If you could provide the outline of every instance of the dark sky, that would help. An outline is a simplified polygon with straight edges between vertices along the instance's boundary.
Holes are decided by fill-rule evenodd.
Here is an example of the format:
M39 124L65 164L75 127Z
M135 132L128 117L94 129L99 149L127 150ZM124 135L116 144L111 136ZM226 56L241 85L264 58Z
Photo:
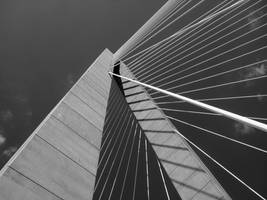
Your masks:
M266 1L250 0L238 8L230 10L219 16L187 35L185 33L180 35L171 52L166 49L159 54L160 50L155 51L152 56L140 65L130 66L139 81L196 99L234 97L250 95L258 95L254 98L248 98L228 100L205 101L207 103L244 116L266 118L260 122L266 123L267 113L267 98L260 95L267 94L267 83L266 79L267 67L267 46L266 27L267 18ZM232 172L265 197L267 196L266 179L267 158L265 154L217 137L172 119L173 123L179 131L203 149ZM267 150L267 137L266 133L229 119L219 116L178 112L178 111L164 111L166 115L200 127L255 146ZM197 152L233 199L260 199L251 192L197 151ZM175 32L212 9L222 1L206 0L177 21L165 30L150 43L154 43ZM166 97L161 93L150 90L149 92L156 101L163 108L189 111L204 112L208 111L188 104L179 102L174 98ZM210 89L195 91L193 90L251 78L261 78L253 81L244 81L239 84L227 85ZM180 10L174 18L182 15L201 1L193 0ZM191 82L221 73L230 70L235 70L215 77L189 84ZM131 60L127 61L128 67ZM236 70L242 67L242 70ZM234 4L229 0L230 4ZM200 73L201 70L206 70Z
M107 47L114 52L143 24L166 2L162 0L86 0L48 0L44 1L38 0L0 0L0 7L0 115L0 168L7 161L10 156L25 140L52 108L101 52Z
M0 169L66 92L104 49L109 48L113 53L143 24L166 2L161 0L44 0L0 0L0 7ZM175 123L193 138L224 163L252 186L266 196L266 156L245 149L207 136L197 135L192 130ZM266 97L253 102L246 102L225 103L210 102L213 104L245 115L266 117ZM252 129L231 123L224 131L227 136L260 146L266 149L266 137ZM208 161L206 161L209 167L213 170L234 199L257 199L237 182L230 178ZM225 96L242 95L248 94L247 90L267 93L266 80L252 84L248 83L238 88L230 88L216 91L212 94ZM219 131L223 130L224 124L230 123L226 120L219 123L213 118L204 117L200 119L187 115L182 118L204 126L211 124L213 129L215 123ZM234 80L234 78L248 77L260 71L253 70L217 79L216 84L228 80ZM193 13L176 24L175 30L191 21L195 17ZM199 15L213 5L205 3L204 8L199 10ZM209 93L204 93L200 96L191 96L195 98L212 97ZM266 59L266 50L258 56L260 60ZM193 109L182 105L181 107L175 106L170 108L185 109ZM265 75L267 71L265 62L263 70ZM208 1L214 4L218 1ZM239 134L237 130L246 134ZM170 29L166 32L175 31Z

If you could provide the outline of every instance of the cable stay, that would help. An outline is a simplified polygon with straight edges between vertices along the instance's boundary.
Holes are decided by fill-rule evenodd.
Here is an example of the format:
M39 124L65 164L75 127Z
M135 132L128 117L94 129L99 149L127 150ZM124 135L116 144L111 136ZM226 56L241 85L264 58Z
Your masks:
M176 130L174 130L174 131L188 142L196 148L207 157L215 163L225 171L233 177L243 185L251 191L257 196L261 199L263 200L267 200L266 199L251 187L243 181L237 176L225 167L215 159L199 147L193 142L186 137L178 131Z
M222 115L228 118L233 119L240 122L248 125L263 131L267 133L267 125L263 123L236 114L216 107L185 97L178 94L173 93L166 90L161 89L154 86L149 85L136 80L131 79L126 77L109 72L110 75L116 76L132 82L145 87L152 89L173 97L201 108L214 112L216 114ZM225 167L211 156L182 134L178 131L175 129L174 131L192 145L205 155L207 157L229 174L256 195L263 200L267 200L251 187L243 181L237 176ZM267 150L262 149L236 140L207 129L202 128L200 127L172 117L167 115L166 117L169 119L177 121L184 124L200 130L211 134L231 141L242 145L261 152L266 153L267 153Z

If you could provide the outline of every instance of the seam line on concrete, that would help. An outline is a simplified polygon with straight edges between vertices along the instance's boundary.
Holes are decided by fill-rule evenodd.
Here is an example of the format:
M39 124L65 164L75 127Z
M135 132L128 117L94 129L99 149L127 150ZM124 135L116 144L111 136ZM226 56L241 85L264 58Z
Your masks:
M78 88L88 95L95 100L104 107L105 107L105 103L104 105L101 101L97 101L98 99L93 95L85 89L79 85L75 86ZM98 93L96 92L98 94L104 99L106 97L104 97Z
M65 126L65 127L69 129L75 134L85 141L91 145L95 148L97 149L95 150L100 150L100 148L99 148L94 144L89 141L85 138L72 128L64 122L55 116L53 115L50 116L53 118Z
M102 87L102 85L101 87L99 83L97 83L96 86L100 86L96 89L104 93L101 95L105 98L109 97L107 96L109 95L105 96L106 95L104 94L109 92L108 89ZM93 80L89 77L84 77L82 78L87 84L88 85L92 88L92 85L91 84L95 83L96 80ZM95 90L94 87L93 89Z
M37 127L21 146L19 148L13 155L9 160L2 168L0 171L0 176L2 176L6 170L14 161L19 155L23 150L29 143L40 129L59 106L65 99L71 90L75 88L75 87L89 71L91 71L92 68L95 64L97 60L101 60L100 59L104 54L106 52L110 54L111 52L106 49L100 54L100 56L96 58L96 59L88 68L83 74L77 81L63 97L52 109L45 118ZM101 129L100 131L102 132Z
M104 95L102 94L100 92L99 93L97 89L96 91L96 89L92 87L93 86L89 84L88 81L87 79L86 81L86 79L82 77L82 79L80 80L84 81L87 86L88 86L102 97L105 99L106 99L106 96L102 96ZM80 88L82 87L80 86L79 86Z
M205 184L204 184L203 188L202 186L200 190L199 188L200 191L198 191L189 199L192 200L196 197L194 196L197 196L199 193L200 195L202 190L203 192L203 190L211 181L212 180L207 180L209 181Z
M63 155L77 165L82 168L89 173L95 177L96 175L88 169L80 164L76 161L74 160L63 152L56 147L40 136L41 135L36 134L36 136L37 136L42 140L52 147L54 149Z
M87 119L80 113L70 106L70 105L63 101L62 104L63 104L70 108L70 109L81 117L93 126L101 132L103 131L99 129L101 128L99 128Z
M227 199L232 199L219 182L205 165L201 159L200 159L196 153L191 147L188 143L183 137L182 140L183 138L182 142L188 149L191 155L193 155L194 160L198 163L199 163L201 167L205 170L205 172L209 175L210 179L214 180L215 185L217 189L221 192L225 194ZM161 112L162 116L165 116L165 119L175 132L177 130L175 126L173 124L169 118L167 118L165 114L156 103L155 100L154 100L143 86L139 85L145 92L148 97L150 98L149 100L153 102L155 106L159 108L158 110ZM127 72L127 73L131 74L131 78L132 76L134 80L137 80L135 76L127 66L125 64L125 68Z
M207 174L209 175L210 179L214 180L214 184L219 191L224 194L225 194L227 199L231 199L231 197L229 195L221 185L219 182L205 165L201 159L200 159L196 153L191 147L185 139L181 138L183 139L182 142L188 149L191 155L193 155L194 160L201 165L202 169L204 169ZM148 92L143 86L139 85L144 91L147 96L148 96L149 100L153 102L155 106L159 108L158 110L161 112L162 116L165 116L165 119L169 125L174 131L177 130L175 126L173 124L170 119L167 118L165 114L160 108L153 98L152 98ZM125 68L127 73L130 74L133 79L137 80L134 74L127 66L128 65L124 65ZM179 191L178 193L180 194Z
M19 174L32 182L45 190L54 196L62 200L64 200L64 199L48 189L43 186L29 177L20 172L11 166L8 166L9 168L13 170Z
M108 93L109 92L109 88L104 87L107 86L109 85L107 84L106 86L105 83L107 81L103 81L102 78L99 78L96 73L94 76L90 77L92 76L88 76L92 74L88 74L83 78L86 80L90 83L91 82L96 83L96 86L100 87L98 88L100 89L104 92ZM98 71L94 72L97 73L97 72Z
M106 117L98 112L96 111L98 110L96 110L92 107L85 101L80 97L73 92L71 90L70 93L76 97L82 102L90 108L95 111L96 114L103 118L104 118Z

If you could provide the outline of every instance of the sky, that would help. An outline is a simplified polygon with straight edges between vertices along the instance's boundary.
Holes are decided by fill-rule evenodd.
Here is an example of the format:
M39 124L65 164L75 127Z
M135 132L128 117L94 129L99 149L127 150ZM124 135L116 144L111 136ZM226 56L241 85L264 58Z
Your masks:
M114 52L165 3L165 0L70 0L0 0L0 7L0 143L0 169L56 104L102 51L107 48ZM206 136L201 138L194 135L195 139L203 145L207 145L202 141L207 141L211 144L208 150L213 153L225 163L259 191L267 196L265 189L266 181L266 160L265 156L232 146L228 143L221 143ZM266 137L259 134L253 129L236 123L231 125L227 130L227 135L266 148ZM226 102L222 104L214 102L214 104L228 109L232 109L241 114L261 115L266 118L266 99L259 97L258 101L249 103L255 106L249 107L248 102L231 104ZM233 193L234 199L253 199L257 199L229 177L224 178L226 175L207 160L207 164L213 169L231 195ZM255 85L247 83L240 88L230 88L232 92L228 89L220 90L215 94L240 94L245 90L257 91L263 93L266 89L266 80ZM266 74L267 70L265 65L259 65L254 68L235 75L235 78L256 76ZM188 23L193 16L188 16L185 21L179 21L180 25ZM191 116L182 116L186 119L199 122L199 119L195 119ZM204 116L200 123L213 122L211 118L204 119ZM234 77L228 76L219 81L228 80ZM260 59L266 58L266 50ZM219 123L218 129L221 130L223 123ZM183 131L193 132L185 127ZM188 108L182 105L181 109ZM254 22L252 26L258 26ZM193 95L192 97L202 97ZM204 93L204 96L210 94ZM179 28L178 24L175 28ZM170 29L166 31L174 31Z
M150 0L92 0L88 1L82 0L75 1L71 0L49 0L45 1L37 0L2 0L0 3L0 51L0 168L25 140L81 75L104 49L107 48L114 52L142 25L162 6L165 1L161 0L154 1Z

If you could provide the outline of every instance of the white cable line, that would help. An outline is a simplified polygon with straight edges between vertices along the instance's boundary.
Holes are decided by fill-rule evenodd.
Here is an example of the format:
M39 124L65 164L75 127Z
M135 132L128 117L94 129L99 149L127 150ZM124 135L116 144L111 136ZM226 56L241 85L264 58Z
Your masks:
M114 143L113 144L112 148L109 153L108 157L105 161L104 167L102 168L101 172L99 172L100 174L99 178L96 183L94 190L95 191L96 191L101 179L104 172L108 163L108 161L109 161L114 148L115 148L116 145L118 141L119 135L120 135L125 132L126 129L125 128L122 132L122 127L124 126L124 122L121 126L120 131L116 134L116 131L114 135L116 135L117 135ZM129 123L129 119L131 118L127 118L127 122L126 127L127 127ZM101 160L102 162L102 160L104 156L104 155L103 153ZM127 113L128 115L128 111L129 111L127 108ZM121 139L120 143L121 145L121 141L122 141ZM125 133L123 136L124 138ZM114 158L113 163L115 160ZM123 118L126 119L126 117ZM98 167L100 165L99 163ZM99 168L97 169L99 170ZM117 153L116 154L117 156Z
M184 42L195 35L203 29L208 27L210 26L221 18L225 17L226 16L237 9L243 5L240 5L234 9L227 13L221 16L215 20L207 26L197 31L183 41L180 42L173 47L175 47L182 43L186 43L174 51L167 55L162 58L161 59L161 60L167 56L167 57L184 47L189 45L190 44L194 41L201 37L202 37L219 26L220 26L236 16L245 11L251 7L255 5L260 2L261 1L257 2L245 9L237 13L233 16L227 19L227 20L220 23L211 29L210 29L206 32L201 34L192 40L187 43ZM230 26L234 25L232 24L231 24L220 30L220 31L213 34L207 38L206 38L200 42L199 42L188 49L188 48L184 51L166 60L156 67L158 68L169 61L181 54L185 52L204 41L205 41L214 35L215 35L219 33L224 30ZM152 68L148 70L145 73L141 74L139 78L140 78L151 71L151 70L155 70ZM177 60L175 61L161 69L159 70L162 70L175 63L179 61ZM143 69L143 71L148 68L153 66L150 65ZM142 70L141 70L137 72L136 75L138 75L140 74ZM239 20L234 23L235 24L237 23L242 20ZM153 74L151 74L147 77L149 77ZM188 56L187 55L183 57L183 58ZM251 12L248 16L252 14ZM244 16L242 19L245 18ZM160 61L159 59L157 62ZM154 65L155 63L151 64ZM154 71L153 75L155 73ZM147 78L146 76L145 78Z
M195 24L194 24L186 29L178 31L172 35L154 44L150 46L138 53L134 55L134 56L138 54L138 55L150 49L151 48L152 48L159 45L164 42L176 36L177 35L181 34L181 32L185 32L190 29L198 25L199 24L203 23L204 21L208 21L213 18L222 13L229 10L238 5L248 0L239 0L239 1L228 7L222 10L217 13L216 13L213 15L207 17L200 21ZM123 59L122 61L124 61Z
M180 19L181 18L196 7L200 4L206 0L202 0L200 1L195 5L182 14L177 17L177 18L173 20L169 23L159 30L154 34L152 36L151 35L149 39L153 37L160 32L169 26L173 23ZM138 59L138 60L136 59L134 60L129 63L128 64L129 68L130 67L135 64L141 61L142 61L143 57L142 59ZM189 0L186 4L190 3L193 0ZM153 52L149 52L151 53L147 55L149 55ZM135 62L133 61L137 60L137 62ZM146 41L145 39L144 43Z
M213 48L208 51L197 56L187 61L182 63L182 64L169 69L161 74L156 76L149 80L149 81L153 80L157 78L161 75L164 75L169 72L175 69L177 69L192 61L205 55L221 47L234 41L235 40L240 39L240 38L249 34L265 26L267 24L264 24L260 26L247 32L227 42ZM211 57L185 69L182 70L174 74L176 75L189 70L201 64L213 59L222 55L229 52L246 45L259 39L266 36L266 34L264 34L254 39L244 43L226 51L221 52L221 53ZM208 44L208 45L212 44L218 40L228 35L233 32L231 32L227 34ZM192 54L197 51L193 51L193 52L175 61L175 62L179 61L184 58ZM205 46L204 46L197 50L198 51L207 46L206 44ZM168 67L172 65L168 65L164 67L164 70L167 66ZM154 81L153 84L154 84L160 81ZM165 80L166 78L166 77L162 79L160 80ZM250 22L249 23L244 25L245 26L247 26ZM238 30L240 29L237 29L234 31ZM260 18L263 17L262 15Z
M258 120L267 121L267 118L257 117L247 117L255 120Z
M184 121L173 117L171 117L167 115L167 117L171 119L186 125L200 130L208 133L222 138L238 144L245 146L254 150L256 150L263 153L267 154L267 150L262 149L258 147L256 147L252 145L239 141L223 135L218 133L214 131L209 130L195 125ZM203 132L198 132L201 133Z
M194 75L202 72L205 71L209 70L221 65L237 59L248 55L254 53L258 51L263 50L267 48L265 45L264 47L260 48L257 49L246 53L230 59L224 61L211 66L198 71L194 72L190 74L186 75L188 77L192 75ZM177 78L176 81L183 79L183 77L179 78ZM175 86L173 87L171 87L171 89L175 89L177 87ZM157 92L153 92L155 93L151 93L154 94L159 93Z
M188 142L196 148L201 152L207 157L210 159L224 170L237 180L242 184L256 195L263 200L267 200L252 188L244 182L238 177L234 174L221 164L208 154L194 143L186 137L179 132L180 131L174 130L177 134L178 134Z
M120 198L120 200L122 200L124 189L126 181L126 180L128 173L129 166L132 155L134 144L137 131L137 123L136 125L135 133L134 135L131 147L129 158L128 160L125 174L122 187ZM141 134L140 131L139 133Z
M119 101L119 99L115 99L113 98L114 94L113 89L110 90L110 95L108 99L108 103L111 105L113 105L114 102ZM107 113L104 120L105 120L105 124L106 123L109 117L109 113L107 111ZM108 108L110 109L113 107ZM81 89L83 89L82 87Z
M179 94L176 94L166 90L161 89L157 87L146 84L126 77L109 72L112 75L125 79L143 86L146 87L156 90L157 90L167 95L171 96L180 100L183 100L189 103L198 107L200 107L213 112L222 114L223 115L228 118L232 119L256 128L261 130L265 132L267 132L267 125L263 123L250 119L234 113L218 108L214 106L209 105L183 96Z
M165 43L163 43L158 46L152 47L154 48L149 49L139 56L137 57L129 63L126 65L130 65L136 61L138 62L136 63L140 62L147 57L154 53L157 49L162 47L163 46L168 45L166 44L170 43L168 42L173 40L177 38L173 38L171 39L164 44ZM124 61L121 61L125 63L125 59Z
M105 127L105 131L104 129L102 136L103 134L102 140L103 142L101 144L100 150L102 150L107 147L105 147L106 142L110 136L111 132L111 131L113 128L115 124L116 123L112 123L112 124L109 122L111 122L110 120L106 126ZM118 126L119 125L116 125L115 130L117 130ZM121 106L119 110L120 112L123 107ZM128 109L123 109L125 110L121 113L124 114L124 112ZM113 126L110 127L112 128L109 128L110 123ZM116 119L117 121L118 116L117 114ZM121 121L121 119L118 120ZM120 105L119 103L118 105ZM99 163L101 163L100 161ZM112 137L113 139L113 136Z
M251 67L255 67L255 65L262 63L266 61L267 61L267 60L262 60L264 61L260 61L253 63L251 63L251 64L236 68L235 68L225 71L214 74L203 78L197 79L193 81L188 82L181 84L178 85L173 87L174 88L170 88L168 89L172 89L175 88L175 89L188 85L192 85L190 84L196 83L212 78L216 77L230 73L241 70L242 69L250 68Z
M104 151L104 152L99 162L98 163L98 168L101 165L103 158L106 153L106 152L109 147L111 143L111 142L116 134L112 134L112 133L113 132L117 132L118 128L120 128L119 131L120 129L119 133L121 131L121 127L117 126L121 123L121 120L123 125L125 122L125 118L120 117L120 119L118 119L118 116L123 116L125 114L125 110L127 115L128 112L127 107L121 106L120 107L120 112L122 107L123 108L124 107L125 108L121 111L123 111L121 115L116 115L116 120L113 121L115 121L119 120L118 123L114 123L113 122L111 128L106 127L105 129L108 130L108 131L107 135L102 143L100 150L100 151ZM116 129L113 131L112 132L113 128L113 127ZM106 146L106 142L108 141L108 143ZM109 138L111 134L113 135ZM114 126L116 124L115 128ZM122 120L123 118L123 122Z
M267 75L263 75L265 76L261 76L252 78L244 79L237 81L229 82L221 84L210 86L205 87L191 90L180 92L178 93L181 94L186 94L194 92L203 91L203 90L212 89L225 86L233 85L241 83L250 81L257 80L264 78L267 78ZM153 99L158 99L163 98L169 96L167 95L161 95L163 96L156 97Z
M147 41L159 33L162 29L161 27L161 29L157 31L157 32L153 34L148 38L141 43L142 44L137 45L135 49L134 50L138 47L140 46ZM185 3L187 4L185 4L181 7L179 8L177 12L179 11L192 1L193 0L190 0ZM168 24L166 27L166 25L162 28L164 29L168 26L172 24ZM192 9L191 7L190 10ZM205 0L201 0L203 1ZM123 61L124 63L124 60Z
M208 115L215 116L222 116L221 114L208 112L204 112L200 111L202 112L189 110L173 109L163 108L161 107L160 109L164 111L179 112L185 113L196 114Z
M203 24L203 26L196 27L181 37L174 41L168 46L171 46L172 44L176 44L164 52L161 54L160 54L150 61L142 66L142 69L134 71L136 75L139 79L144 79L142 78L143 76L145 80L146 79L152 76L153 74L159 72L154 69L160 68L159 71L163 70L162 69L159 67L166 63L173 58L173 57L170 59L168 59L156 66L158 67L154 68L153 67L154 65L159 62L166 58L177 51L183 47L188 45L189 44L194 40L198 38L207 33L207 32L198 36L198 37L187 43L185 43L187 40L195 35L199 32L210 26L218 20L223 17L229 14L236 9L240 7L238 6L230 12L223 15L212 22L208 24ZM180 45L181 44L186 44L182 46L168 54L162 57L161 56L172 50L176 47ZM161 58L160 59L153 63L149 65L146 65L149 63L157 59L159 58ZM185 37L185 36L189 36L183 40L181 39ZM216 27L213 28L208 30L208 32L215 28ZM194 31L199 28L201 28L197 31ZM144 77L144 76L148 74L148 76ZM218 25L225 23L223 22ZM190 35L188 34L193 33ZM166 49L166 47L163 48ZM165 66L164 69L166 68Z
M186 41L204 29L210 26L222 18L230 14L234 11L242 6L242 4L238 6L229 12L221 16L206 26L195 32L184 40L176 44L172 49L182 43L184 43L184 45L183 45L171 53L167 55L167 57L181 49L182 48L189 45L190 44L199 38L202 37L221 25L224 24L233 18L254 6L260 2L262 1L259 1L251 5L245 9L242 10L237 13L226 20L218 24L214 27L199 35L197 37L190 41L186 43L184 42ZM237 21L233 24L231 24L225 27L218 32L217 32L206 38L202 41L201 42L205 41L209 38L216 34L217 34L229 27L237 23L255 12L256 12L263 8L261 8L256 11L254 11L248 15ZM151 68L140 75L138 78L142 79L141 77L145 76L148 73L153 70L155 69ZM175 56L166 60L156 67L158 68L164 64L171 60L175 57L177 57L177 55L175 55ZM136 74L137 76L143 71L156 64L154 62L153 64L148 66L142 70L138 71ZM166 66L170 66L176 62L177 61L173 62L164 67L164 69L168 67ZM145 77L146 79L149 77L150 77L155 73L152 73ZM159 60L157 61L160 61L165 58L166 58L166 56L165 56ZM190 47L190 48L185 51L187 51L193 47ZM196 44L192 45L195 46L196 46ZM197 43L198 45L200 42ZM193 28L192 32L194 30ZM179 55L181 54L180 52Z
M163 182L166 193L168 200L170 200L170 198L167 186L166 185L165 179L162 172L161 166L157 158L157 162L159 167L160 172Z
M106 148L105 149L104 153L102 155L100 160L98 164L98 170L100 165L101 165L107 151L107 150L109 147L114 137L114 135L116 135L115 140L113 143L113 145L111 151L109 151L108 158L104 161L104 163L105 161L104 166L101 172L99 170L100 175L98 180L95 186L95 191L99 183L106 166L113 150L118 140L119 136L120 135L121 135L122 128L125 122L125 118L126 120L125 116L122 124L120 127L120 128L119 132L115 131L114 130L115 134L113 134L111 139L110 139L108 144ZM127 113L125 114L127 114L129 110L127 108ZM121 124L119 123L121 122L117 123L117 124ZM129 122L129 117L128 120ZM101 152L101 149L100 150Z
M155 48L160 45L162 44L160 43L158 44L153 45L151 48L144 49L137 53L125 59L121 60L121 62L126 62L131 59L141 54L145 54L144 55L154 48Z
M130 67L135 64L140 62L148 56L149 56L154 53L154 51L158 50L154 47L152 48L147 51L146 52L146 53L139 56L129 63L127 65ZM192 9L194 8L191 8L190 10L186 10L188 11L184 13L174 20L171 22L173 22L179 19L188 12ZM201 17L198 17L198 18L189 24L182 28L182 30L186 28L199 19ZM169 41L166 42L166 44L160 44L164 46L173 40L175 40L178 35L177 36L173 38ZM164 27L165 28L162 29L167 28L168 25ZM188 4L190 1L192 0L188 1ZM162 30L161 28L160 32ZM125 61L126 60L122 61L125 62ZM146 54L148 55L145 55Z
M233 48L216 55L200 62L173 74L168 76L166 76L163 78L155 81L149 84L153 84L153 85L161 81L166 79L166 77L170 78L171 77L175 75L175 76L191 69L197 67L197 66L213 59L220 56L230 52L237 49L241 47L249 44L254 42L267 36L267 34L265 34L247 42L237 46ZM179 78L166 83L160 85L160 87L161 87L170 83L186 78L204 71L206 71L224 63L234 60L241 57L245 55L244 53L243 55L232 58L216 64L214 65L203 69L183 76ZM158 75L153 78L148 81L150 81L163 75L166 73L178 68L182 66L188 62L186 62L174 68L171 68L165 72L161 73L163 74ZM255 53L253 52L258 51L266 48L266 46L265 46L263 47L262 47L247 53L245 54ZM260 28L264 26L264 25L261 26L257 28ZM190 61L194 60L193 58L192 60L188 60ZM204 55L203 53L202 55Z
M149 165L148 161L148 157L147 146L147 140L145 137L145 147L146 161L146 172L147 180L146 178L147 184L147 194L148 200L150 200L150 196L149 183L149 174L148 167L149 169L148 163Z
M207 115L214 116L221 116L223 115L216 113L204 112L200 111L202 112L197 111L187 110L175 109L161 108L161 110L169 111L174 112L190 113L193 114ZM257 117L244 116L251 119L258 120L267 121L267 118Z
M180 44L184 42L189 38L190 38L197 33L192 32L197 29L199 29L200 30L196 32L198 32L205 28L206 24L205 23L209 21L204 21L204 23L202 24L198 24L200 25L193 28L193 29L186 33L180 37L177 37L181 35L178 35L172 39L167 41L166 44L163 45L157 48L158 49L153 48L153 52L158 51L157 53L151 55L142 62L138 64L134 63L131 67L129 64L127 64L129 68L131 68L132 71L137 71L136 75L140 74L140 72L143 76L142 72L150 67L156 63L157 63L165 58L167 56L160 58L161 56L165 54L176 47ZM189 26L203 16L209 14L209 12L210 12L219 6L220 4L219 4L211 10L206 13L202 15L192 22L186 26L185 27L185 28ZM160 59L151 65L145 67L143 66L147 65L157 59L158 59L159 57ZM181 39L191 34L191 36L190 36L184 40ZM215 22L215 21L207 25L209 26L213 23ZM172 47L168 49L167 48L171 46L173 46ZM147 71L150 71L154 69L152 68L150 68L152 69ZM215 10L212 14L215 12L218 12L216 11ZM178 41L182 41L178 43L177 44ZM166 48L168 50L164 51ZM237 6L235 9L238 8ZM224 14L227 15L228 13ZM174 46L171 45L175 44ZM220 3L222 4L223 3L225 2ZM226 5L225 5L223 6L228 6ZM161 53L163 51L165 52ZM139 68L143 67L142 68L142 69ZM203 26L205 27L200 27Z
M110 102L109 101L109 105L106 112L107 114L105 118L105 126L107 127L109 126L111 117L114 109L117 108L118 105L121 105L120 104L119 102L123 99L119 98L113 98L114 95L113 94L115 93L111 94L112 98ZM106 130L108 130L107 128L103 133L102 135L104 136L106 132ZM116 106L112 105L115 103L117 103L114 105L117 105L117 106Z
M136 46L135 46L128 52L126 54L120 58L121 60L135 50L144 43L148 40L152 38L145 39L147 40L145 42L144 39L150 35L152 33L159 27L168 20L180 10L181 8L177 10L176 9L184 2L186 1L184 0L183 0L181 1L165 16L156 24L155 25L150 32L145 35L141 40L136 43ZM129 59L130 59L130 57L126 59L124 59L124 62Z
M181 33L180 35L177 35L173 38L167 41L165 45L167 44L168 45L163 48L162 48L163 46L158 47L157 49L153 48L153 51L149 54L151 54L149 58L143 57L142 60L144 61L138 64L137 63L139 62L133 63L128 63L127 66L133 71L137 70L135 69L140 69L140 65L142 65L143 66L145 62L154 57L155 57L154 59L150 60L147 64L154 61L156 59L160 57L161 55L166 54L166 52L170 51L170 49L169 49L165 52L161 54L160 55L159 53L161 52L183 38L188 35L196 29L200 28L203 25L209 21L204 21L203 24L198 24L198 26L196 26L188 32L183 35L184 36L179 37L177 37L181 35L185 32L182 32L182 30L183 30L190 26L203 17L203 18L208 17L205 15L214 15L212 14L219 12L217 11L221 9L225 6L227 6L232 2L229 2L222 6L222 7L215 11L212 10L214 10L219 6L225 2L227 0L225 0L210 10L206 13L203 14L193 21L188 24L181 30L180 29ZM151 53L155 52L156 51L158 50L158 52L154 54ZM234 9L233 10L237 9L240 5ZM200 30L204 28L203 26ZM177 46L178 44L174 45ZM190 35L189 39L191 37ZM184 41L185 40L181 41L184 42ZM181 43L180 41L179 45ZM228 14L227 12L226 15ZM194 32L193 35L195 34ZM137 58L138 59L140 56ZM231 0L233 1L235 0ZM174 48L173 46L172 48ZM160 49L161 48L163 49ZM143 60L144 59L146 60Z
M105 137L104 141L103 141L101 146L100 151L104 151L102 150L105 149L103 154L104 155L110 144L114 136L114 133L112 136L107 145L107 146L105 145L108 140L108 139L112 133L113 128L115 124L116 124L115 129L115 133L117 131L118 127L118 125L121 121L123 119L123 124L125 119L124 119L121 117L120 116L122 115L116 115L114 122L115 121L119 120L119 123L112 123L112 124L111 128L107 127L104 129L108 130L107 135ZM127 107L124 107L122 114L123 117L124 114L126 110L128 113ZM101 164L103 157L103 155L99 162L98 165L99 166ZM120 112L123 107L124 106L120 106L119 112L120 114ZM120 117L119 119L117 118ZM106 132L105 130L104 133Z
M197 26L202 23L210 20L220 14L228 10L237 5L241 4L243 2L239 1L241 2L237 2L237 3L232 5L225 9L220 11L219 12L214 14L215 15L211 15L201 20L195 24L194 24L191 26L185 29L180 30L178 31L174 34L155 44L150 46L151 47L146 48L139 52L126 59L125 59L121 61L125 62L129 59L137 56L149 50L158 46L162 43L179 35L182 34L188 30L195 27L196 26ZM247 0L243 0L245 1Z
M186 64L199 58L209 53L226 45L251 33L265 26L267 24L263 24L263 25L256 27L256 28L249 31L224 43L201 54L187 61L182 63L182 64L169 69L161 74L160 75L164 75L172 70L180 68L181 66L185 66ZM215 55L194 65L182 70L177 73L175 73L175 75L177 75L181 73L189 70L201 64L213 59L225 54L236 49L251 43L264 37L266 37L267 34L265 34L239 45ZM250 22L242 26L234 31L232 31L229 33L217 39L211 43L210 43L207 45L202 46L201 48L197 50L198 51L207 46L214 43L220 39L221 39L230 34L238 30L242 27L246 26L253 21L250 21ZM180 60L191 55L196 51L193 51L193 52L182 58L177 60ZM159 77L159 75L157 76L153 77L150 81ZM257 20L261 18L267 14L264 14L264 15L258 18L257 19ZM160 80L161 81L166 79L166 77L165 77L161 79ZM154 81L152 84L159 82L159 80L158 81ZM174 74L173 74L172 76L174 76ZM167 76L170 77L172 77L171 76Z
M99 197L100 200L102 196L108 181L112 171L114 165L118 155L120 149L123 141L126 135L128 135L127 140L128 142L129 136L131 134L126 134L126 133L128 126L130 123L132 116L131 114L128 118L127 116L128 120L128 121L124 130L123 133L122 137L120 138L120 142L118 147L116 151L115 157L113 159L111 166L108 170L108 174L103 187L100 189L102 190L101 193ZM132 119L131 128L132 126L134 121ZM120 163L121 161L123 157L121 157L120 159ZM115 182L115 181L116 180L112 181ZM118 167L117 170L118 172ZM126 146L125 147L126 149Z
M138 139L138 144L137 159L136 164L135 168L136 166L135 172L134 183L133 194L133 198L131 199L135 200L136 186L138 171L139 162L140 150L141 138L142 134L140 129L139 140Z
M114 187L117 180L117 178L119 174L119 172L121 168L122 161L124 158L124 157L127 147L129 140L131 134L128 134L128 135L125 147L123 151L122 157L119 164L118 169L116 173L116 175L112 185L111 191L108 199L109 199L111 198ZM133 119L131 128L133 128L134 119ZM135 128L137 125L136 123ZM134 133L133 134L134 136Z
M112 88L110 92L111 92L111 95L109 96L108 103L109 104L107 108L105 120L106 127L108 126L110 121L109 122L111 115L112 117L111 113L112 114L114 109L118 107L117 106L120 105L119 102L123 99L121 98L113 98L117 92L116 93L115 88ZM115 106L114 106L115 101L116 103L115 105L118 105L116 106ZM106 134L105 133L104 131L102 135Z
M213 101L228 100L242 99L253 98L258 98L267 97L267 94L257 94L255 95L236 96L224 97L213 98L199 99L195 99L198 101L204 101L202 102L209 101ZM161 102L155 103L159 105L162 104L178 103L185 103L185 101L171 101L169 102Z
M174 11L178 6L178 4L180 5L185 2L184 0L180 1L173 0L169 0L142 26L127 42L123 44L120 48L115 54L124 46L127 44L130 47L123 53L120 54L124 54L119 57L115 55L115 57L118 57L117 60L120 60L124 58L130 54L133 50L132 48L138 48L134 46L136 46L136 43L140 43L141 40L138 38L142 37L143 40L145 36L146 37L152 32L151 29L154 29L157 25L158 24L168 16L170 15L170 13ZM131 48L127 43L132 43ZM134 40L134 43L133 41L131 42L129 40Z
M118 128L118 124L114 123L110 124L112 125L110 129L109 126L109 125L105 127L105 131L103 132L103 136L105 136L104 142L103 140L100 150L100 151L104 149L104 148L106 149L107 147L105 147L106 141L107 141L110 136L112 130L115 124L116 124L115 129L116 132ZM124 114L126 110L128 113L127 108L128 107L120 106L118 114L119 112L120 114L122 110L122 114L120 115L125 115ZM117 118L121 116L119 115L116 115L115 120L113 121L115 121L119 120L119 124L121 122L122 118L118 118L120 119ZM111 141L114 136L113 134L111 138L111 140L110 138L108 145L106 146L109 146L110 141ZM101 159L99 163L99 164L101 163ZM124 124L124 119L123 122ZM119 103L118 105L120 105Z

